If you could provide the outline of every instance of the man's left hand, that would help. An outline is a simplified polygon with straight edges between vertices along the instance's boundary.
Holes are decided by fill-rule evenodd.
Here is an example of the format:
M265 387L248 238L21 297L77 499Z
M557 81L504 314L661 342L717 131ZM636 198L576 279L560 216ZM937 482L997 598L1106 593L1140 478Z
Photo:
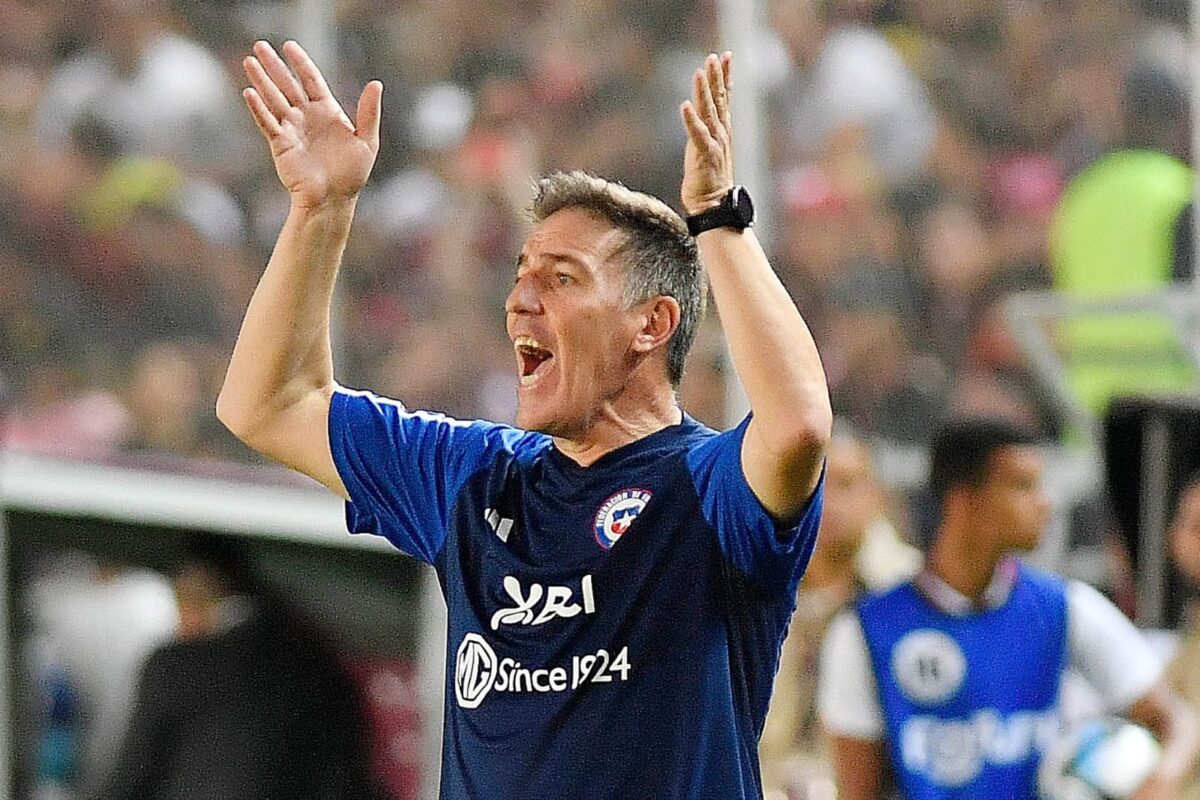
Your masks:
M734 185L730 102L732 54L727 51L722 55L710 54L703 67L693 74L693 97L682 104L681 113L688 136L681 193L681 199L685 212L690 215L715 207Z

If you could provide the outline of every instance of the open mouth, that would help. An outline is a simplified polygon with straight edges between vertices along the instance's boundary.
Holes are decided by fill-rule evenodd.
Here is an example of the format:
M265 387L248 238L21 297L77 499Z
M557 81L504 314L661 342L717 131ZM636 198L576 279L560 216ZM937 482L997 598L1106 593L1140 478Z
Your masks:
M553 354L530 336L519 336L514 341L519 363L519 381L522 386L532 385L547 370L549 362L553 359Z

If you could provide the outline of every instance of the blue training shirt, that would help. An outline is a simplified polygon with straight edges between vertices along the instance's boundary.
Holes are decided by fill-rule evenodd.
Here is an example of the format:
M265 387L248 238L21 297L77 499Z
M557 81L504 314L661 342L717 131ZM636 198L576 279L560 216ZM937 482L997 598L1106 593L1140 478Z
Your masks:
M906 800L1036 800L1038 768L1045 748L1056 739L1059 728L1059 689L1068 658L1068 625L1065 586L1062 579L1021 564L1008 598L1000 606L963 615L946 613L911 582L859 601L858 612L871 659L884 718L890 758Z
M435 566L449 611L441 794L446 800L489 799L631 798L732 800L761 797L757 745L799 579L812 552L821 510L820 486L795 526L777 526L753 495L741 470L741 444L748 422L719 434L689 418L607 454L583 468L554 448L549 437L486 422L463 422L419 412L367 393L339 390L333 397L328 427L333 458L352 500L346 505L349 530L383 535L402 551Z

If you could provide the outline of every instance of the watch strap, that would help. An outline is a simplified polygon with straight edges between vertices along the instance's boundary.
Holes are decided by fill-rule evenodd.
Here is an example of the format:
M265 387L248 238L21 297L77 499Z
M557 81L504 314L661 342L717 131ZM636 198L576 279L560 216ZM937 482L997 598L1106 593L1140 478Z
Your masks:
M752 225L753 221L745 218L734 205L735 193L745 190L735 186L723 197L719 205L713 208L688 216L686 222L690 236L694 237L706 231L724 227L729 227L739 230L743 230Z

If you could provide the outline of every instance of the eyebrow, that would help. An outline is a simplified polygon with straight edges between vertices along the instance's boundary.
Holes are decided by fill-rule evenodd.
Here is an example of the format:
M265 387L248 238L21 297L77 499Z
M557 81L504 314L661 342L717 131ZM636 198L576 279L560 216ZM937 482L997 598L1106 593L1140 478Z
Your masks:
M555 260L565 261L577 266L585 271L590 273L592 269L585 261L578 257L568 253L555 251L557 252L548 252L546 255Z
M574 265L586 272L590 274L593 270L586 262L579 257L566 252L558 251L548 251L543 255L553 261L564 261ZM523 250L518 256L516 260L516 267L519 269L528 263L527 255Z

